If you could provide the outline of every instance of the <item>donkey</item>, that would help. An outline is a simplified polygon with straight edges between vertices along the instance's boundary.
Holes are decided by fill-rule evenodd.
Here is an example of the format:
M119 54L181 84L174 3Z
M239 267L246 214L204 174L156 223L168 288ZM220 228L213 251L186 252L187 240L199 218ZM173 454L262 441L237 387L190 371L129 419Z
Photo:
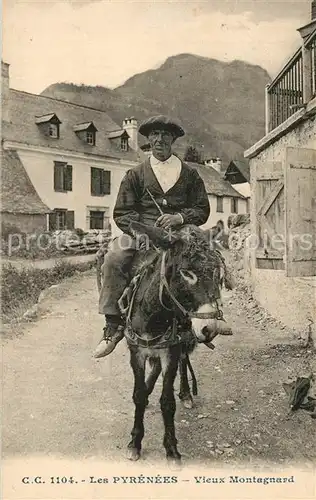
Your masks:
M124 306L124 293L120 301L121 311L127 315L125 334L130 352L130 363L134 376L133 400L135 405L134 424L131 434L132 438L128 445L128 458L135 461L140 458L144 428L144 415L149 396L153 390L158 376L162 371L163 385L160 403L165 429L163 443L165 448L167 460L177 464L181 463L181 456L178 450L174 421L176 406L174 394L174 383L177 373L179 362L182 387L182 393L188 390L186 370L187 365L183 361L200 341L210 345L212 339L218 334L232 334L223 328L222 313L219 307L221 281L225 278L225 263L218 251L211 249L204 231L193 225L184 226L180 229L168 233L160 228L147 226L138 222L131 222L131 228L135 234L146 234L156 248L145 255L138 251L132 273L133 277L133 287L129 294L128 306ZM146 380L145 373L146 361L150 363L151 370Z

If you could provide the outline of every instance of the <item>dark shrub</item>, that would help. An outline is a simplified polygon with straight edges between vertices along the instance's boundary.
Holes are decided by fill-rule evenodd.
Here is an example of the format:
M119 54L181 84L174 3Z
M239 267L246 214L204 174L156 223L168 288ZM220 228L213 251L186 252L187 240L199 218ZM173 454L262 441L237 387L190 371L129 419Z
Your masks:
M41 291L50 286L60 282L65 278L70 277L79 271L85 271L94 267L94 262L76 264L72 264L68 262L59 261L55 266L49 269L39 269L35 268L27 269L19 269L10 264L2 266L1 295L1 312L5 320L14 316L16 311L23 312L37 301Z

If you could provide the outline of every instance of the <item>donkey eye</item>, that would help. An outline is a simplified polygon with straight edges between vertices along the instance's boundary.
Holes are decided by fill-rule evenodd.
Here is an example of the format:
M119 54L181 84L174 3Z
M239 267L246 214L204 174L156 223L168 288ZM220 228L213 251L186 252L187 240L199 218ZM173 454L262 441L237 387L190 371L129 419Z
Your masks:
M196 275L193 271L189 270L180 269L180 273L184 280L191 286L196 284L198 280L197 276Z

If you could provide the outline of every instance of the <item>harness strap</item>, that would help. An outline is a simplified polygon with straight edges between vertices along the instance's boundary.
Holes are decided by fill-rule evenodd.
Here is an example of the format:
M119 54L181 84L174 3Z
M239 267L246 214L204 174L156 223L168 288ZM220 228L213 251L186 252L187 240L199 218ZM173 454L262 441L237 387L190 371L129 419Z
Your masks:
M191 374L192 380L192 392L194 396L198 394L197 387L197 382L194 371L193 370L192 364L191 364L189 355L187 352L186 356L187 366Z
M127 339L128 343L146 348L147 347L154 347L159 349L172 346L180 343L181 339L177 332L176 318L173 318L172 326L168 328L166 332L147 340L136 333L132 328L131 323L131 319L135 298L141 282L146 272L146 267L142 272L134 277L131 282L130 286L133 285L133 290L127 294L130 299L128 306L123 310L127 312L126 325L126 330L125 335ZM124 293L120 300L124 299ZM164 262L165 255L162 256Z
M133 308L135 296L139 286L140 282L140 275L138 275L138 278L136 282L135 283L133 291L131 297L126 320L126 324L130 324L131 320L131 316Z
M167 251L163 251L161 265L160 274L159 295L159 299L162 306L169 311L173 310L169 308L163 303L163 292L165 287L168 294L174 303L185 317L203 319L216 319L225 321L223 317L222 311L220 310L216 301L217 308L217 312L201 313L194 313L187 311L181 303L177 299L171 290L166 277L166 259Z
M162 254L161 266L160 271L159 293L159 299L160 303L164 308L165 309L169 311L173 310L169 308L163 303L163 291L165 286L166 288L167 281L165 276L166 268L166 259L167 251L163 251Z
M126 334L127 340L131 344L143 347L153 347L159 349L165 348L180 343L181 339L177 333L172 326L168 328L166 332L155 337L147 340L140 336L134 331L130 328L127 328Z

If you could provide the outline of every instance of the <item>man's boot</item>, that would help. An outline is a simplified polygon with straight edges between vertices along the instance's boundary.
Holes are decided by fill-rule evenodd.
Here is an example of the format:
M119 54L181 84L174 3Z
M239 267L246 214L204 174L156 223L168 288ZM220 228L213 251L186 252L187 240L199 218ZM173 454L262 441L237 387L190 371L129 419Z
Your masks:
M106 325L103 330L103 336L98 345L94 353L94 358L99 358L104 357L110 354L114 350L116 346L124 337L124 326L122 323L121 318L112 317L106 317Z

